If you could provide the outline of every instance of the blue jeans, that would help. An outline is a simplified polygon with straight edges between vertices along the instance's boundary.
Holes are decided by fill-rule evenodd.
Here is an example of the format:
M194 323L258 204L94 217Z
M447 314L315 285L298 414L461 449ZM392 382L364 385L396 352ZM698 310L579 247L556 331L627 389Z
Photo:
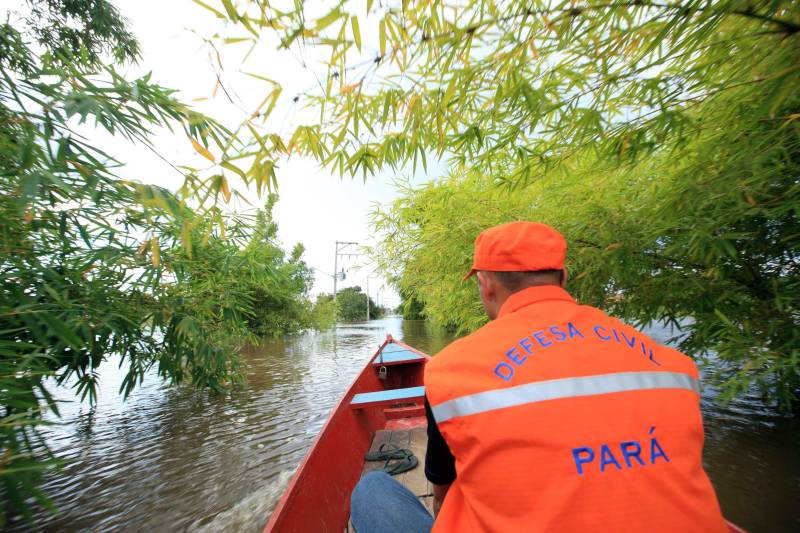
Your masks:
M351 496L351 521L357 533L405 533L430 532L435 520L414 494L383 471L373 471L366 474L355 487Z

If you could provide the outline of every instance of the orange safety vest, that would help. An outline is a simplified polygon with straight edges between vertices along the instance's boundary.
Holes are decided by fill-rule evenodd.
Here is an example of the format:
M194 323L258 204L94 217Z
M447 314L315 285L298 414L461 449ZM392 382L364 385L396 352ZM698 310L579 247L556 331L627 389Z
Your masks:
M663 345L593 307L577 305L563 289L555 286L529 287L508 297L497 318L472 334L449 345L427 364L425 372L426 393L438 426L456 461L457 477L448 492L434 526L434 531L460 532L485 531L572 531L727 532L713 487L703 469L701 459L704 435L699 402L698 370L689 357Z

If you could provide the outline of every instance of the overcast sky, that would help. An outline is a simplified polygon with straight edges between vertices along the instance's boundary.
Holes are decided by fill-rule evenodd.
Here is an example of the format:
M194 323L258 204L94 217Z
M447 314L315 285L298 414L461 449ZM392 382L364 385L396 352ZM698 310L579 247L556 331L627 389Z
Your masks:
M250 71L279 81L284 89L269 125L286 135L303 117L302 103L291 102L294 96L314 88L317 76L325 71L311 49L296 47L288 52L278 52L273 43L266 42L241 66L248 44L228 45L220 50L221 70L216 56L201 39L219 33L232 37L237 32L189 0L113 0L128 20L143 49L140 64L123 69L129 78L152 71L154 82L177 90L180 98L232 128L240 123L246 110L255 109L269 88L264 82L244 75L240 71ZM311 161L295 157L282 163L278 172L280 200L275 210L281 241L288 250L298 241L306 246L305 260L318 270L312 293L331 292L335 241L374 242L369 224L369 213L377 203L386 205L398 196L392 182L403 177L421 183L440 174L443 167L435 164L429 165L429 176L408 173L401 175L385 172L366 181L337 178ZM94 131L91 135L100 146L126 164L120 173L124 177L176 189L182 182L182 176L146 147L132 145ZM173 164L204 167L208 162L196 153L182 132L165 132L156 132L154 144L158 154ZM367 263L357 270L358 260L351 258L338 263L347 271L347 279L338 286L366 285L366 276L375 269ZM400 300L381 278L371 278L369 284L373 300L381 286L380 303L394 307ZM369 21L361 19L364 55L377 52ZM213 98L217 70L235 104L219 88ZM262 203L252 190L246 194L255 205Z

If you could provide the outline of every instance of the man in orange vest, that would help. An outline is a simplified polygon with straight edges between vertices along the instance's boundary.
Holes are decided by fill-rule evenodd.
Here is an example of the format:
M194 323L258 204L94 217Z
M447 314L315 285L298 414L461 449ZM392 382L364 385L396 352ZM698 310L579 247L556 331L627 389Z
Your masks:
M435 522L406 496L397 483L381 473L365 477L353 493L352 520L358 533L381 530L466 532L471 531L638 531L727 532L713 488L702 467L703 426L699 406L698 371L691 359L592 307L579 305L564 291L566 243L560 233L545 224L517 222L489 228L476 238L473 266L465 279L476 273L481 299L490 322L472 334L452 343L426 365L425 379L429 437L425 471L434 488ZM366 509L380 505L369 497L379 497L386 511L378 524Z

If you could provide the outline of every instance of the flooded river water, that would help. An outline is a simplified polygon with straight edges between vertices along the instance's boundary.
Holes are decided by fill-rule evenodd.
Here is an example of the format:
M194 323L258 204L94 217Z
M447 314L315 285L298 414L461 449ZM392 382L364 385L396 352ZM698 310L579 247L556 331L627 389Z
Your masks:
M68 461L62 473L48 478L44 489L61 511L56 517L42 513L39 520L46 531L257 531L263 526L282 491L338 399L388 333L428 353L435 353L452 339L429 328L422 322L390 318L366 323L340 325L332 331L269 340L244 352L250 367L248 386L219 398L186 387L170 388L153 375L124 403L117 394L123 375L113 360L102 367L99 402L94 408L74 402L62 406L63 424L48 430L48 439L57 455ZM705 462L727 517L752 532L800 532L800 420L782 417L762 407L756 398L744 398L726 407L716 404L711 390L705 389L703 403L706 428ZM68 391L59 397L71 400ZM11 529L24 530L19 523Z

